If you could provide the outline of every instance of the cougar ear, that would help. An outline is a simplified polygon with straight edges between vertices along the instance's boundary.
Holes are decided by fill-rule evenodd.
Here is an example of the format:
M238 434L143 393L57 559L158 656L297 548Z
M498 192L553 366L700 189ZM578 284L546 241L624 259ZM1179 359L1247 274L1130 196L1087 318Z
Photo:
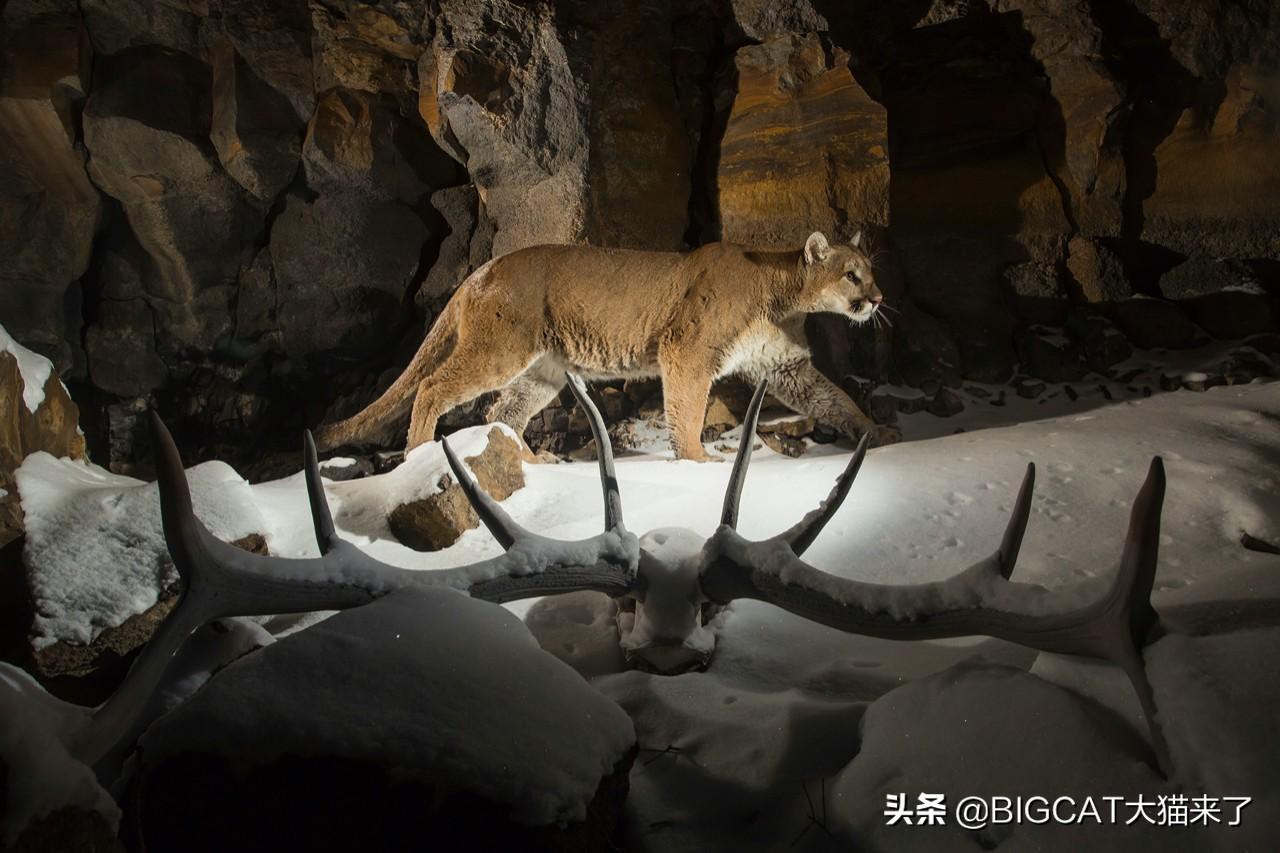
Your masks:
M863 234L861 230L860 230L855 233L850 241L850 245L856 248L860 248L862 243L862 238Z
M804 257L807 265L812 265L826 259L830 253L831 247L826 237L820 232L814 232L807 240L804 249Z

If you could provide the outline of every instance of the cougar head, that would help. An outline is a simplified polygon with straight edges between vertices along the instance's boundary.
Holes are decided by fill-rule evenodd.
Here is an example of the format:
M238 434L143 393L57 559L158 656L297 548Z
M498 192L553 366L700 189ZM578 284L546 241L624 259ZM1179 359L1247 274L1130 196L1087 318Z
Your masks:
M883 297L874 280L871 261L861 247L861 231L847 244L831 245L821 232L815 232L807 239L803 252L802 273L804 280L800 309L808 313L823 312L841 314L858 324L869 321L882 304Z

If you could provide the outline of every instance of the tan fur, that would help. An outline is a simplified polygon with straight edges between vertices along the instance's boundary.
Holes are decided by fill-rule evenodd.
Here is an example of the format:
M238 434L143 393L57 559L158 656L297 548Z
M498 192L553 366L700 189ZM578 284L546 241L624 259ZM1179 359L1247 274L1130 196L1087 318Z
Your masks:
M737 372L753 382L767 375L773 394L789 406L852 435L875 427L847 395L813 368L802 324L805 313L838 312L859 323L870 319L880 301L867 256L855 245L830 245L821 234L813 234L801 252L754 252L732 244L711 244L683 254L569 246L538 246L517 251L484 264L459 287L403 375L376 401L352 418L320 428L317 441L326 449L365 438L412 405L408 448L433 439L439 416L489 390L502 389L487 418L506 422L518 431L560 391L567 370L591 379L662 376L667 421L678 458L706 459L700 437L709 392L714 379Z

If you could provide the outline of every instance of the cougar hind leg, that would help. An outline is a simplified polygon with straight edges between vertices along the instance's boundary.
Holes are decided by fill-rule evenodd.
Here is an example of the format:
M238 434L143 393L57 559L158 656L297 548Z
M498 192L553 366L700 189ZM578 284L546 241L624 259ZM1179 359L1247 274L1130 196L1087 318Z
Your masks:
M530 420L555 399L566 382L561 366L544 356L503 388L486 413L486 420L491 423L500 422L511 427L522 436Z
M513 342L495 348L489 340L478 344L463 340L444 362L418 385L412 409L406 449L411 449L434 439L438 420L451 409L469 401L487 391L506 386L523 373L542 355L537 352L527 352Z

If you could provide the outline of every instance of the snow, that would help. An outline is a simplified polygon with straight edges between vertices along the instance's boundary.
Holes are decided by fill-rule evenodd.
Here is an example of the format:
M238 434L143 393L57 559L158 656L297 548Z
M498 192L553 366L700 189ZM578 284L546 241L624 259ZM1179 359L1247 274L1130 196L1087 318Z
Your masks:
M1151 679L1179 776L1170 784L1156 777L1128 683L1096 665L979 638L900 643L842 634L756 601L737 601L711 622L716 648L708 671L670 678L635 672L598 674L592 684L630 713L643 752L632 774L626 847L637 851L847 849L854 833L860 849L970 849L973 835L898 832L879 815L886 793L1156 795L1175 790L1258 797L1245 816L1245 831L1262 832L1274 824L1279 736L1274 723L1280 558L1240 547L1241 533L1280 543L1280 382L1142 396L1099 378L1118 400L1109 405L1090 379L1074 402L1051 387L1038 401L1009 396L1004 408L976 403L952 419L922 413L902 418L908 442L871 450L848 499L804 557L813 567L860 584L944 583L997 549L1027 463L1038 466L1035 499L1014 580L1041 585L1063 601L1088 600L1115 575L1131 507L1154 455L1163 456L1168 478L1154 603L1174 634L1147 649ZM468 565L503 553L485 529L468 530L450 549L422 554L397 544L384 523L388 507L434 489L445 464L438 446L429 443L390 474L326 485L340 535L386 563L426 571ZM673 461L655 424L643 434L652 451L618 456L617 469L627 527L638 533L679 525L707 538L716 532L729 464ZM797 460L757 448L742 498L739 531L755 541L782 532L823 499L850 456L847 444L818 446ZM525 466L526 486L502 503L513 518L535 534L580 540L601 531L600 486L594 461ZM252 666L306 690L314 707L374 709L397 726L425 705L370 684L373 694L318 695L361 672L268 673L271 657L296 640L322 643L336 660L361 644L320 633L375 606L338 615L242 660L213 682ZM1077 827L1060 836L1027 825L978 837L1011 849L1126 849L1139 843L1226 850L1247 834L1169 835L1174 830ZM237 489L236 493L257 514L273 554L300 557L317 554L302 476ZM554 632L554 645L598 672L620 664L607 613L576 604L582 631L575 636L571 615ZM28 471L50 507L92 491L79 480L89 468L72 478L47 460ZM553 599L506 606L544 629L558 612ZM86 502L73 523L103 533L119 521L96 520L113 506ZM506 693L488 712L512 725L533 706ZM482 449L487 427L450 438L464 458ZM350 630L391 654L377 618ZM337 725L295 709L300 742L312 726ZM243 726L251 703L227 701L219 709ZM104 496L138 488L135 481L101 480ZM474 666L518 678L498 657ZM301 624L292 618L266 622L276 636ZM413 631L431 632L433 620L417 609ZM1198 370L1175 353L1162 370ZM443 658L470 667L440 636ZM412 698L422 687L390 680ZM350 729L372 735L374 726L350 721ZM215 510L196 502L207 524Z
M2 789L6 797L0 809L0 847L9 847L29 823L60 809L70 807L101 813L114 829L119 823L120 810L107 792L99 786L92 771L69 755L67 743L88 720L87 710L52 697L27 673L7 663L0 662L0 761L6 769L8 783Z
M161 591L177 579L163 539L157 485L114 474L88 462L59 459L40 451L26 458L15 474L25 519L26 535L24 558L36 612L33 633L33 644L40 649L61 640L79 643L90 643L98 634L155 605ZM247 483L223 462L207 462L187 471L196 512L215 535L230 541L267 529Z
M398 776L440 781L510 806L513 820L536 826L583 820L596 789L635 742L632 722L618 707L594 691L572 669L541 651L524 625L506 610L447 589L400 590L365 606L342 612L306 631L283 639L229 666L211 685L150 728L141 743L143 765L152 766L183 750L215 751L239 765L261 766L285 755L338 756L395 768Z
M44 401L45 395L44 389L53 369L52 363L46 358L20 344L0 325L0 352L6 352L13 356L17 362L23 385L23 399L28 411L34 413Z
M1227 795L1252 795L1246 826L1255 830L1247 837L1264 850L1262 828L1280 828L1280 775L1275 768L1280 742L1280 627L1267 627L1199 637L1173 634L1148 647L1144 656L1165 731L1181 779L1201 790Z
M401 465L384 474L342 482L326 482L326 493L336 526L345 538L386 562L412 568L445 567L431 557L401 546L394 540L387 522L390 512L399 506L438 493L442 476L450 471L439 442L430 442L410 451ZM318 552L313 533L303 474L299 473L288 478L252 486L252 493L267 524L267 542L271 554L289 557L317 556ZM491 433L497 431L514 438L514 432L502 423L463 429L447 437L451 447L462 461L479 454L487 447ZM502 549L490 549L486 556L496 556ZM452 565L470 561L460 560Z
M1250 280L1242 283L1228 285L1222 288L1219 292L1245 293L1250 295L1267 296L1267 291L1260 284L1255 281Z
M1084 822L1074 826L1010 824L973 831L960 828L949 812L945 826L888 825L884 813L888 795L905 794L911 807L920 793L943 794L952 806L967 796L1071 797L1078 804L1088 797L1121 796L1134 801L1141 795L1151 802L1178 789L1146 765L1143 743L1114 729L1110 720L1071 692L1009 667L970 662L913 682L885 695L865 709L858 752L827 786L830 828L838 843L855 844L862 850L925 851L993 848L1042 851L1131 850L1143 845L1166 850L1175 832L1179 850L1208 849L1189 838L1195 832L1140 823L1130 826Z
M925 393L921 390L913 387L884 383L877 386L872 392L872 396L879 397L891 396L899 399L908 400L922 399L926 397Z

